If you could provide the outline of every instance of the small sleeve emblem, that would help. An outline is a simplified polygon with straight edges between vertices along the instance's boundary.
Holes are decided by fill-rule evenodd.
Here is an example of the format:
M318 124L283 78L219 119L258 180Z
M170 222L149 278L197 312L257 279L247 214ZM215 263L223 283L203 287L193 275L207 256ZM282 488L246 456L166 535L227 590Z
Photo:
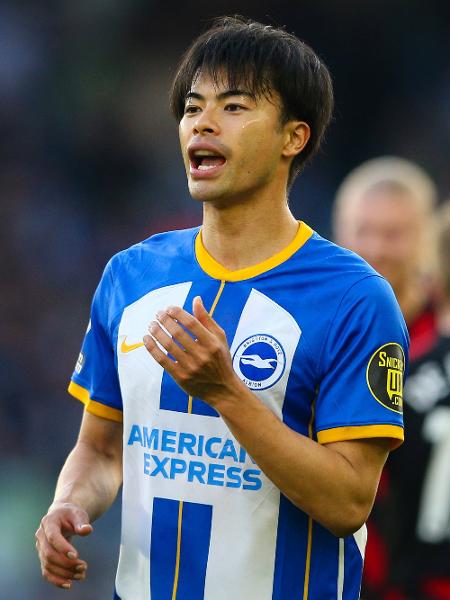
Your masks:
M78 375L80 373L84 365L85 359L83 352L80 352L75 366L75 371Z
M371 393L377 401L387 408L401 414L403 410L403 381L405 369L405 357L402 347L396 343L389 343L382 346L374 352L369 362L366 373L367 384Z

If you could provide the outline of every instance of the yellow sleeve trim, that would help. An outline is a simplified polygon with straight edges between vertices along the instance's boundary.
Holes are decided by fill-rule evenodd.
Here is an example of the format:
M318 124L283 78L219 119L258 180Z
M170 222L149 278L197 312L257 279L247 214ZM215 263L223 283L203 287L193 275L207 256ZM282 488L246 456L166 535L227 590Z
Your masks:
M335 442L369 438L392 438L392 449L398 447L404 441L404 431L401 426L393 425L369 425L365 426L358 426L338 427L320 431L316 434L319 443L323 444Z
M86 411L97 416L118 422L123 422L123 415L122 411L108 406L91 399L89 395L89 391L73 381L71 381L68 388L68 392L74 397L82 402L85 406Z
M249 267L233 271L229 270L216 261L208 252L203 244L201 229L196 237L195 242L195 251L196 257L200 266L207 274L215 279L232 282L240 281L254 277L276 267L286 261L296 252L300 249L313 234L313 230L305 223L300 221L296 236L289 245L279 252L271 257L260 263Z

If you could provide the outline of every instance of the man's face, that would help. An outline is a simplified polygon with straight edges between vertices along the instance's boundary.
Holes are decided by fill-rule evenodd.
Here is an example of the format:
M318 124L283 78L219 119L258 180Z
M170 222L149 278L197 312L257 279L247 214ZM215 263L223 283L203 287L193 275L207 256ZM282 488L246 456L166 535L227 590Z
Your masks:
M193 198L201 201L236 202L244 200L254 193L268 185L274 178L286 176L286 161L282 159L282 150L286 136L280 124L280 112L278 98L271 101L264 97L252 98L245 89L231 91L226 83L215 85L209 76L200 74L194 82L185 102L185 111L179 127L181 149L188 179L189 191Z
M410 197L409 192L394 191L387 188L377 188L367 193L353 202L342 207L342 220L339 228L337 241L342 245L354 251L360 255L390 282L395 291L401 289L407 279L415 274L421 249L422 229L423 225L420 212L414 199Z

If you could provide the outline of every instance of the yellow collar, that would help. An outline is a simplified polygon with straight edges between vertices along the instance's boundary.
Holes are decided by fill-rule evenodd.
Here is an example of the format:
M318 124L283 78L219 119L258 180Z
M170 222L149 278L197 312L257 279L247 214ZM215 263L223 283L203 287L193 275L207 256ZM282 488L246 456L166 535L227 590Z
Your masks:
M209 276L220 280L234 282L252 278L278 266L287 260L298 250L303 246L313 233L313 230L305 223L300 220L298 230L294 239L284 249L260 263L241 269L233 271L229 270L216 261L207 251L204 247L200 230L195 240L195 253L200 266Z

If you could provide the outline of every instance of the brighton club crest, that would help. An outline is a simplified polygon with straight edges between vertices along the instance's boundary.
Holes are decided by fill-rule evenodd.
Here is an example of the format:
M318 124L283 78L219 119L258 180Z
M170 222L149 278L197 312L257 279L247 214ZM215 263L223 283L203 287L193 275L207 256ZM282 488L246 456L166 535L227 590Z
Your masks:
M285 368L286 360L285 353L280 343L273 337L267 334L257 334L248 338L241 343L236 350L233 357L233 368L237 374L249 388L256 391L266 389L274 385L282 376Z

